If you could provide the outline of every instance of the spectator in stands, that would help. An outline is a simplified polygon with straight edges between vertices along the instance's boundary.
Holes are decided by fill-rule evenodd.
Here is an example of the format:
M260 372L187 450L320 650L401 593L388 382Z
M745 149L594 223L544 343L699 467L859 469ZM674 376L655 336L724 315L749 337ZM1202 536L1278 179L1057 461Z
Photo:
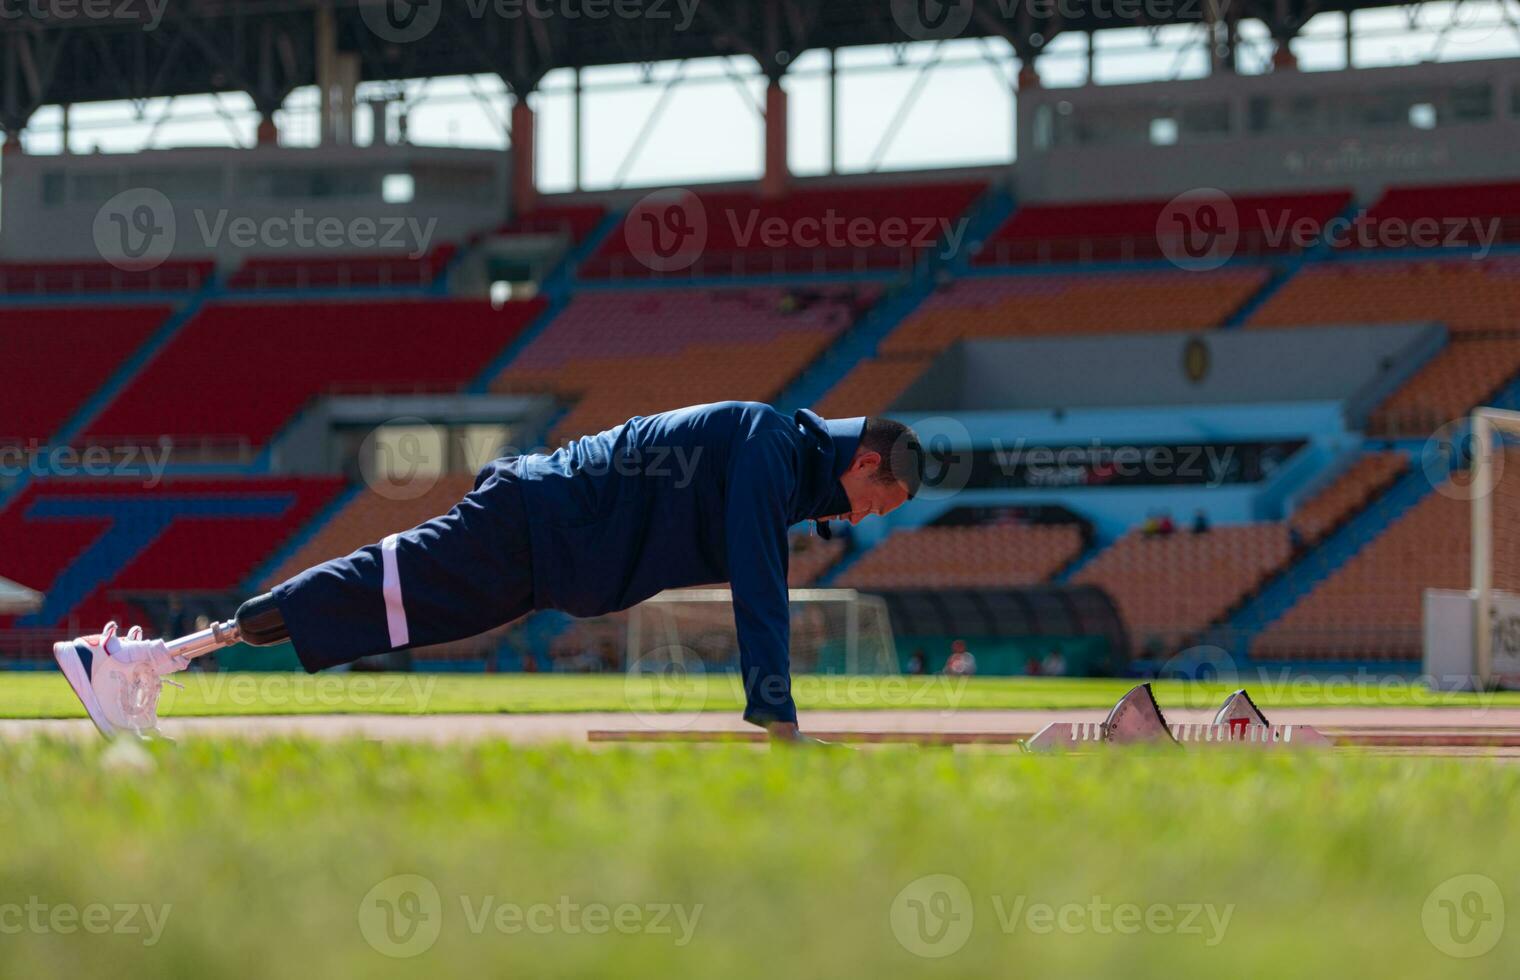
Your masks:
M1163 512L1158 519L1156 533L1160 536L1164 537L1169 536L1176 532L1176 525L1169 512Z
M944 673L953 676L974 676L977 668L975 659L968 649L964 640L956 639L952 644L951 653L945 665Z
M907 664L907 673L911 675L925 675L928 671L928 666L925 652L922 647L917 647L911 654Z
M1192 528L1193 534L1201 534L1206 533L1212 528L1207 514L1203 508L1198 508L1195 512Z
M1055 646L1047 655L1041 666L1043 674L1051 676L1064 676L1066 672L1066 664L1060 648Z
M1028 657L1025 667L1026 674L1030 676L1039 676L1041 673L1041 660L1036 656L1032 655Z
M1157 515L1152 513L1145 519L1140 528L1142 535L1148 537L1153 537L1159 535L1160 521Z

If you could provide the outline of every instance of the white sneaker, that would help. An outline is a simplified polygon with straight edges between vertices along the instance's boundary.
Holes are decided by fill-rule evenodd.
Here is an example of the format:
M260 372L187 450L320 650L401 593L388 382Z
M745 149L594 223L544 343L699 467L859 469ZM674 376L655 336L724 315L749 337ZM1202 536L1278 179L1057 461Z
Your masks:
M144 641L140 627L134 627L123 637L118 635L117 623L111 622L97 635L54 644L54 657L96 727L107 737L129 732L145 738L157 734L157 705L161 689L161 676L188 667L187 658L171 656L162 640Z

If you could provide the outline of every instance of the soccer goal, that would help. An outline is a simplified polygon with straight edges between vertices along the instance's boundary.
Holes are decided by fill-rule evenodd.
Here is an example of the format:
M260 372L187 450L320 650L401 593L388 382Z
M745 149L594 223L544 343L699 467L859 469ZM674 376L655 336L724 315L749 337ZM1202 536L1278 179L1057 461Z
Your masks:
M1451 437L1452 445L1434 447L1452 459L1451 476L1436 491L1466 504L1470 538L1470 574L1468 590L1427 589L1424 596L1425 670L1437 686L1450 689L1467 688L1520 687L1520 412L1481 407L1473 412L1465 445L1458 434ZM1439 563L1440 555L1431 555L1431 563Z
M730 589L690 589L666 591L631 609L626 621L626 661L629 672L738 669L739 649ZM899 674L899 664L887 606L883 599L848 589L790 589L791 666L794 673Z

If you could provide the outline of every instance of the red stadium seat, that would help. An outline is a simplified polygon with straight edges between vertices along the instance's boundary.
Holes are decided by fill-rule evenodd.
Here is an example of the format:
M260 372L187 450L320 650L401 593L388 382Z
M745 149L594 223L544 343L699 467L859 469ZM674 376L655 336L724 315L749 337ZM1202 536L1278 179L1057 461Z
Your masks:
M678 276L767 274L907 269L938 239L943 223L960 217L986 188L985 182L953 181L880 185L810 186L792 189L784 198L768 199L753 191L710 192L699 195L706 240L696 263L678 272ZM583 278L649 277L653 274L632 249L628 234L614 233L581 268ZM787 242L779 246L759 230L773 225L785 229ZM847 229L856 221L867 231L853 237ZM830 236L826 221L844 229Z
M9 366L4 384L0 384L0 442L45 440L54 434L111 375L170 315L170 307L51 306L42 308L0 308L0 361ZM45 368L67 363L66 375Z
M482 300L393 300L384 302L335 302L316 304L216 304L201 310L89 427L86 438L103 444L128 443L152 434L262 446L298 411L319 395L336 392L453 392L478 375L545 306L541 300L511 303L498 310Z

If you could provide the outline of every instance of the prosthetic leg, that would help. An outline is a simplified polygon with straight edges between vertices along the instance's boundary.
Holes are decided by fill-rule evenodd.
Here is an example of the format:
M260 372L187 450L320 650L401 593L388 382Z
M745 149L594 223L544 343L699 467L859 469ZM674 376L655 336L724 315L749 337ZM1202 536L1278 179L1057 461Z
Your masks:
M289 633L275 598L268 592L243 603L233 619L213 624L204 630L167 642L166 646L171 654L192 659L241 642L254 646L270 646L289 639Z

